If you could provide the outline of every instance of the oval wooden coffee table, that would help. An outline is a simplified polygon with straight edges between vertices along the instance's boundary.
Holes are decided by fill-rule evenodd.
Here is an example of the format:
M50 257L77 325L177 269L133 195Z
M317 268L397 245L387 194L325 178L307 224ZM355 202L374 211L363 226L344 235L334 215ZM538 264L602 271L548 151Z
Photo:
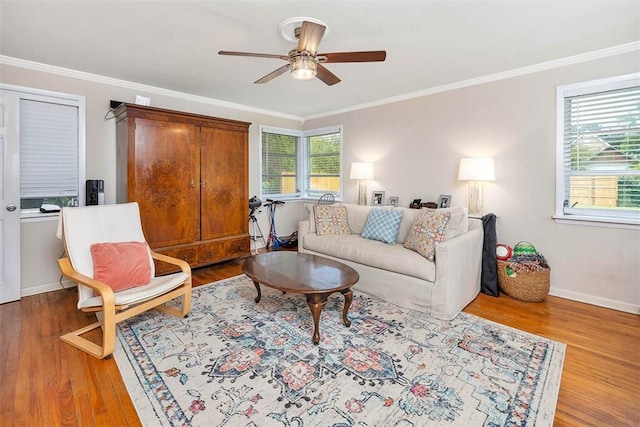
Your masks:
M288 251L266 252L245 259L242 269L245 274L252 279L257 290L256 304L261 300L260 284L285 292L297 293L306 295L308 305L312 313L314 324L313 343L317 345L320 339L319 330L319 318L329 295L335 292L343 293L345 300L343 314L343 324L348 327L352 324L348 318L348 311L352 301L352 292L349 288L359 280L359 274L352 268L346 265L330 259L318 256Z

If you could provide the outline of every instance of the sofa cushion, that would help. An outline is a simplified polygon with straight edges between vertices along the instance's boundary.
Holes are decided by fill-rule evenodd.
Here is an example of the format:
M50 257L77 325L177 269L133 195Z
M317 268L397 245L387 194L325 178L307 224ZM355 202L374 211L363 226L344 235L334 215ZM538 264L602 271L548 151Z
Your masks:
M420 209L402 208L404 210L404 214L400 225L398 237L397 239L398 243L404 243L408 237L411 230L415 221L416 216L420 213Z
M469 231L469 221L466 208L459 206L454 206L446 209L437 209L437 212L443 213L450 212L452 216L449 221L445 235L445 241ZM347 210L347 214L348 224L352 234L361 234L368 218L369 211L374 208L370 206L341 203L337 203L330 206L344 206ZM392 208L404 212L400 225L397 242L404 243L408 237L414 223L415 218L421 211L421 209L413 209L402 207ZM304 205L309 215L309 233L316 233L315 219L313 211L314 204L307 203ZM375 207L375 209L393 209L390 207Z
M347 214L350 228L353 234L361 234L364 227L368 218L369 213L373 206L364 205L348 204L344 204L347 210ZM384 207L380 207L377 209L384 209Z
M405 247L414 251L425 257L430 261L434 261L435 255L435 246L444 240L447 225L452 212L440 213L436 210L424 209L420 213L416 218L413 227L405 243Z
M414 277L431 282L435 282L435 263L426 261L421 255L408 249L404 248L403 244L396 244L392 245L374 240L364 239L358 235L354 234L346 236L330 235L321 236L314 234L308 234L303 237L302 245L307 250L334 257Z
M342 206L326 205L314 205L313 208L315 220L316 232L319 235L343 235L351 233L347 219L347 213L346 208Z
M395 244L398 234L400 224L403 214L402 210L392 209L384 209L374 208L370 210L366 223L362 232L361 237L366 239L377 240L389 244Z

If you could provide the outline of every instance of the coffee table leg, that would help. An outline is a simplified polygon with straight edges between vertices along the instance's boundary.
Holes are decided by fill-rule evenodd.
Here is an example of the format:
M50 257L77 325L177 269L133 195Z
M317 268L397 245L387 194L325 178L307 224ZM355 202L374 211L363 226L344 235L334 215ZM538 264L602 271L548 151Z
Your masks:
M327 294L308 294L307 297L307 302L312 314L314 323L313 344L318 345L320 340L319 327L319 321L320 315L327 301Z
M261 291L260 286L258 282L254 280L253 282L256 288L257 292L257 297L255 298L255 302L258 303L260 301L261 297Z
M349 289L347 289L340 292L344 295L345 299L343 313L343 321L344 325L348 327L351 325L351 321L348 317L348 311L352 302L353 292Z

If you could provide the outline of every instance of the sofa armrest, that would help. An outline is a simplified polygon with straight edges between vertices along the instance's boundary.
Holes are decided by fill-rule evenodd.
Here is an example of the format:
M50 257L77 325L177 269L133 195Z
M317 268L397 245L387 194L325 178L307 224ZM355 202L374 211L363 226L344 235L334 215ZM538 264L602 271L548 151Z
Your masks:
M308 220L303 220L298 222L298 252L304 252L304 237L308 234L310 234L310 221Z
M471 227L469 231L437 245L435 261L436 271L436 279L432 297L432 311L437 313L435 317L451 319L480 293L480 286L482 262L482 253L484 236L482 227Z

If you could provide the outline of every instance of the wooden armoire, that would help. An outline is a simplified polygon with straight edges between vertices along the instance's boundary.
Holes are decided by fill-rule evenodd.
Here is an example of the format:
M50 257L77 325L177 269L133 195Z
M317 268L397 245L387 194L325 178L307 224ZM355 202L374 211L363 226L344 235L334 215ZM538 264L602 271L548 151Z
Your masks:
M117 203L135 201L139 203L143 230L148 243L155 251L188 261L191 266L199 266L251 255L248 231L248 135L249 123L124 103L115 108L117 139ZM167 272L167 264L155 264L158 272Z

